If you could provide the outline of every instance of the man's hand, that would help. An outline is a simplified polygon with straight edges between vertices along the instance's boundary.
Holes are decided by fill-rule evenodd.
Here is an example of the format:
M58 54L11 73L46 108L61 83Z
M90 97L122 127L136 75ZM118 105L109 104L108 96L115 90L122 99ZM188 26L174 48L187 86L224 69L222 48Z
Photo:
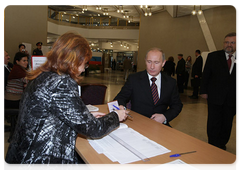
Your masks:
M209 98L208 97L208 94L201 94L201 97L205 99Z
M163 114L159 114L155 113L157 114L153 114L151 118L152 119L158 122L163 124L165 122L166 118Z
M121 110L125 110L124 106L122 105L120 105L119 108Z

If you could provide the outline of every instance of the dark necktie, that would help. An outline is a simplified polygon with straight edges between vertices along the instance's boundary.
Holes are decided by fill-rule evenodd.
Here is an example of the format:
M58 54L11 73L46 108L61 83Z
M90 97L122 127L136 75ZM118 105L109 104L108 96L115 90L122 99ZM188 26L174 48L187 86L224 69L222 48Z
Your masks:
M9 67L8 65L6 66L9 72L11 72L11 67Z
M232 55L230 53L229 56L227 57L229 57L227 61L229 70L230 71L232 61L231 60Z
M155 106L157 102L158 102L159 98L158 94L157 85L156 86L155 81L158 80L154 77L151 78L152 83L151 88L153 99Z

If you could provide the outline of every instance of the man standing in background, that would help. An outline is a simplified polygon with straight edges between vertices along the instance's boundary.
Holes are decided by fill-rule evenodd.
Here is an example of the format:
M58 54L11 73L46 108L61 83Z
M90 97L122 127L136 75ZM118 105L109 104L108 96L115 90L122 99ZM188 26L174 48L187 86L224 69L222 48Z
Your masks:
M43 56L42 49L41 51L42 43L43 42L39 42L36 44L37 48L35 50L34 48L33 55L34 55L37 56L35 55L39 56Z
M129 72L132 68L131 60L127 57L126 58L123 63L124 75L124 80L126 81L129 74Z
M195 53L196 59L192 67L192 75L191 73L193 84L192 83L193 89L193 94L192 96L188 96L192 99L198 99L199 88L201 80L202 74L203 58L202 58L200 50L196 50Z
M12 67L12 63L9 63L10 59L10 57L7 51L4 51L4 90L6 87L7 83L9 74L11 71Z
M213 52L208 54L208 55L204 69L203 74L201 85L200 92L203 98L207 99L208 103L208 120L207 125L208 143L209 143L222 149L226 150L226 144L228 143L231 133L233 119L236 113L236 58L236 33L230 33L225 36L223 46L223 50Z
M178 61L176 69L177 79L178 92L181 93L185 92L184 91L184 85L183 87L184 82L185 78L184 80L185 68L185 60L183 58L183 54L178 54L178 57L179 61Z

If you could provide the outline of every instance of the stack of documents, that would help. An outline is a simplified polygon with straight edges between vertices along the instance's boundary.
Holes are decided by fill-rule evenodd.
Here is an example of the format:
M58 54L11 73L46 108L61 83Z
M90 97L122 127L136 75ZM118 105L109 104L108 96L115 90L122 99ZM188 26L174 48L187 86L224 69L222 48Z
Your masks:
M117 129L112 132L108 135L100 139L90 139L88 140L90 144L99 154L103 154L108 157L111 161L115 162L119 162L121 164L125 164L141 160L146 161L150 158L155 156L160 155L167 153L171 151L159 144L153 141L142 135L136 131L130 128L128 128L126 124L121 124L120 128Z
M98 111L99 109L99 108L89 104L90 105L86 105L87 109L88 107L89 112Z

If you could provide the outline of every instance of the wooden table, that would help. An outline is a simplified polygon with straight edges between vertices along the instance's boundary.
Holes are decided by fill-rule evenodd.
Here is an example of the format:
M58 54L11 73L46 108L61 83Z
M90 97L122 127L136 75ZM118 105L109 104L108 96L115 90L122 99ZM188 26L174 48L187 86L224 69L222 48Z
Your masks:
M160 164L170 162L176 159L180 159L185 162L189 164L229 164L235 162L236 155L223 150L209 144L193 137L183 133L175 129L159 123L135 112L129 111L133 118L133 120L128 119L124 122L129 127L137 131L148 138L162 145L172 151L169 153L150 158L150 161L145 162L141 161L135 162L132 164ZM107 158L104 154L99 154L93 149L85 138L79 135L76 140L76 150L81 157L86 163L93 164L113 164L118 162L113 162ZM168 157L173 154L178 153L188 152L189 151L198 151L195 153L187 154L180 157L174 158ZM100 112L108 113L107 105L97 105Z

